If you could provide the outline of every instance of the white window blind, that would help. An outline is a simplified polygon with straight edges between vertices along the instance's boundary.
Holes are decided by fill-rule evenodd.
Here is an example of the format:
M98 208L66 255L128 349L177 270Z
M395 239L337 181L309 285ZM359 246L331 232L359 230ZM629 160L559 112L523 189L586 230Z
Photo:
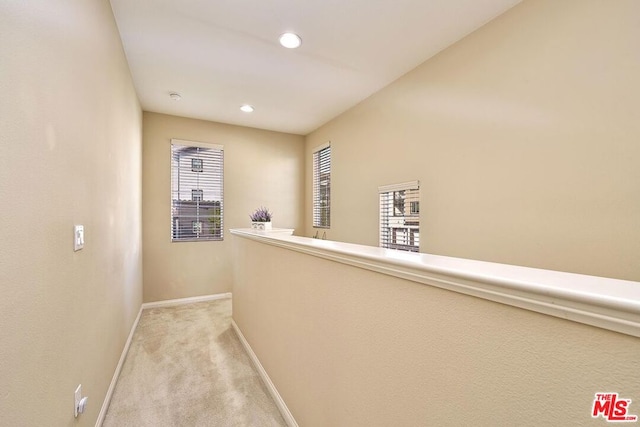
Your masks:
M405 183L379 187L380 227L380 247L415 252L419 252L420 237L419 228L419 181L413 181Z
M313 226L320 228L330 228L330 222L331 166L331 147L328 145L318 149L313 154Z
M222 146L210 144L172 139L171 144L171 231L172 241L200 241L223 240L223 168L224 152Z

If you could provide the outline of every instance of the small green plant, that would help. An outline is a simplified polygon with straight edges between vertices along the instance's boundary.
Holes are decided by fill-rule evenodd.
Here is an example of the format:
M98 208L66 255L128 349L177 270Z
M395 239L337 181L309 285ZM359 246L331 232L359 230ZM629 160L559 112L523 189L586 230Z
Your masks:
M250 215L251 220L254 222L270 222L272 217L272 213L266 208L262 207L258 208L253 214Z

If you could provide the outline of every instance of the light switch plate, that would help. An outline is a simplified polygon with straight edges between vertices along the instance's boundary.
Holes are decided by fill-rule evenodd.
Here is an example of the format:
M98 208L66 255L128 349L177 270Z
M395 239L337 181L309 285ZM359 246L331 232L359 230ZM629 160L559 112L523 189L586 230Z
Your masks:
M76 389L74 393L74 416L77 418L79 410L78 412L79 407L82 397L82 386L80 383Z
M84 229L83 225L75 225L74 228L74 251L77 251L83 249L84 245Z

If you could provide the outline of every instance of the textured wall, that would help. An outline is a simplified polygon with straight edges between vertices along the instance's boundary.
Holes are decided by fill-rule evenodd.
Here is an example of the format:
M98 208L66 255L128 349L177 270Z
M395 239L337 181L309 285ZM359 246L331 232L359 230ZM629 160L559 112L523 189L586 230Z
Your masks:
M250 227L249 213L261 206L267 206L274 214L273 227L302 229L304 160L304 138L300 136L145 112L143 122L143 225L144 259L144 302L229 292L231 288L231 260L228 228ZM225 150L224 181L224 217L225 241L170 243L170 142L172 138L205 142L223 145Z
M591 419L591 410L595 392L610 391L632 400L629 413L636 415L640 410L640 339L577 323L412 282L234 236L234 260L233 317L300 426L308 427L319 426L544 426L603 425L603 419Z
M520 4L308 136L306 188L311 188L311 150L329 139L332 143L332 228L326 233L330 239L378 246L378 186L416 180L421 182L421 252L640 281L640 120L640 54L639 2L632 0L603 1L597 0L530 0ZM311 218L311 190L306 195L306 218ZM314 233L308 220L306 235Z
M0 89L3 95L0 105L0 140L4 155L0 156L0 197L3 201L0 240L0 424L4 426L93 426L126 340L142 301L141 214L141 112L108 1L37 1L0 3ZM73 392L80 382L89 400L87 412L75 421L73 413ZM73 252L73 224L85 225L85 249Z

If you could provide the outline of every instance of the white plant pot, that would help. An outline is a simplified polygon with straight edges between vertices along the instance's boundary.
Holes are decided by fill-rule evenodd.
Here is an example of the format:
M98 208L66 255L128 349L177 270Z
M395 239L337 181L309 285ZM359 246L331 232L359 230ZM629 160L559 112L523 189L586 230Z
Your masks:
M251 228L257 230L272 230L272 223L270 222L252 222Z

